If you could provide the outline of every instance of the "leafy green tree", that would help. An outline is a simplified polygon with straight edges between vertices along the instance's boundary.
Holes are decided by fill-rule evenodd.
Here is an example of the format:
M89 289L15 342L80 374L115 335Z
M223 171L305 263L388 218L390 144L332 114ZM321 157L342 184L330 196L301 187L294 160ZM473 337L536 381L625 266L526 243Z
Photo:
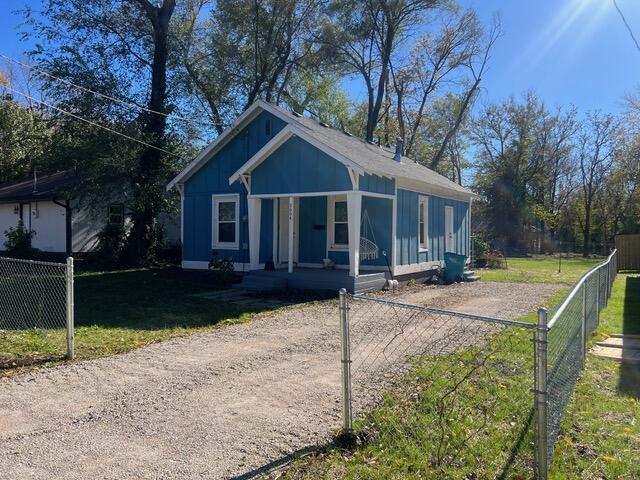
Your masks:
M166 168L176 159L163 153L171 144L168 140L171 126L166 118L176 106L169 101L177 95L168 88L169 80L178 69L175 29L172 20L176 7L176 0L161 0L152 2L148 0L42 0L42 10L38 16L33 16L28 8L24 12L27 25L32 28L27 33L35 38L36 48L31 53L38 67L50 74L41 77L42 89L58 106L79 116L138 137L150 146L136 146L126 172L131 175L133 188L132 209L133 224L128 239L128 254L131 261L144 263L152 257L157 244L157 216L161 208ZM70 87L69 82L86 87L82 89ZM83 162L92 162L94 157L89 155ZM66 79L61 82L52 76ZM89 89L101 93L96 96ZM108 156L115 156L118 148ZM140 107L131 109L131 103Z
M0 94L0 182L10 181L22 176L30 174L34 169L39 170L44 162L43 158L47 149L52 133L46 118L41 110L30 108L14 100L10 93ZM0 92L2 87L0 81Z

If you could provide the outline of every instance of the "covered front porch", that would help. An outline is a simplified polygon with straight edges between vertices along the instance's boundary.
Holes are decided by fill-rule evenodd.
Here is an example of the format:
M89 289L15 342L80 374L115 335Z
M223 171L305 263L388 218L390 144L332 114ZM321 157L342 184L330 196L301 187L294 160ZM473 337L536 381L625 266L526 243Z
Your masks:
M302 272L301 278L308 278L319 271L336 272L334 276L355 278L370 273L390 272L392 265L392 240L393 200L386 195L378 195L357 191L302 193L282 195L248 195L248 214L250 271L263 270L266 264L272 262L278 274Z

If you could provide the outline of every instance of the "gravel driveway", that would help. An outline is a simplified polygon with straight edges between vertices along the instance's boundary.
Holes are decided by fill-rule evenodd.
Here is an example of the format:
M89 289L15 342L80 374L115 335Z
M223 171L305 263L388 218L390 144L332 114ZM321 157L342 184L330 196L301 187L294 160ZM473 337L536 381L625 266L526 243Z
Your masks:
M325 441L340 424L339 349L337 303L333 300L263 314L250 323L225 327L212 332L172 340L121 355L33 372L0 381L0 479L189 478L251 478L256 470L299 449ZM507 318L516 318L534 309L541 301L562 287L557 285L481 283L439 287L418 287L383 295L407 302Z

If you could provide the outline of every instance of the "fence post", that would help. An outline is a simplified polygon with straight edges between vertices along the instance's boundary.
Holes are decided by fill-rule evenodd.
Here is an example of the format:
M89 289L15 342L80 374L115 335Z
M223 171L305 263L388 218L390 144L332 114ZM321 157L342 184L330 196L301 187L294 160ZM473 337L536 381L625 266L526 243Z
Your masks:
M342 392L343 414L343 428L345 432L350 432L352 428L351 382L351 361L350 352L349 319L349 309L347 292L343 287L339 292L340 327L341 333L341 352L342 374Z
M582 319L581 326L582 362L583 367L586 362L587 334L588 336L587 325L587 284L589 280L588 277L582 285Z
M67 358L71 360L75 358L74 337L74 265L72 257L68 257L66 267L66 315L67 337Z
M538 309L536 336L537 334L536 347L536 376L535 380L536 410L536 436L535 447L536 469L536 478L539 480L546 480L548 471L548 431L547 413L548 408L547 401L547 335L548 331L547 322L547 308Z
M597 284L596 299L597 301L596 306L597 306L596 311L596 324L595 322L596 327L599 326L600 313L601 305L601 272L599 268L597 271Z

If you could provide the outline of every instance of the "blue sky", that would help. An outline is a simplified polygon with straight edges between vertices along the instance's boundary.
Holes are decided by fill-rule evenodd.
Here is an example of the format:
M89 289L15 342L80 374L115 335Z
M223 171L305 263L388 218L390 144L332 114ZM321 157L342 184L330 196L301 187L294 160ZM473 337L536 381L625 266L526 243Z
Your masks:
M474 7L487 23L494 12L500 12L504 33L493 52L490 69L484 77L482 102L498 101L533 88L548 105L565 105L573 103L581 110L601 109L605 111L618 112L622 110L621 97L640 85L640 55L624 26L611 0L458 0L462 5ZM0 52L17 57L28 46L19 40L17 27L22 19L11 12L26 5L39 6L39 0L1 0L0 5ZM625 14L635 33L640 39L640 0L618 0L618 4Z

